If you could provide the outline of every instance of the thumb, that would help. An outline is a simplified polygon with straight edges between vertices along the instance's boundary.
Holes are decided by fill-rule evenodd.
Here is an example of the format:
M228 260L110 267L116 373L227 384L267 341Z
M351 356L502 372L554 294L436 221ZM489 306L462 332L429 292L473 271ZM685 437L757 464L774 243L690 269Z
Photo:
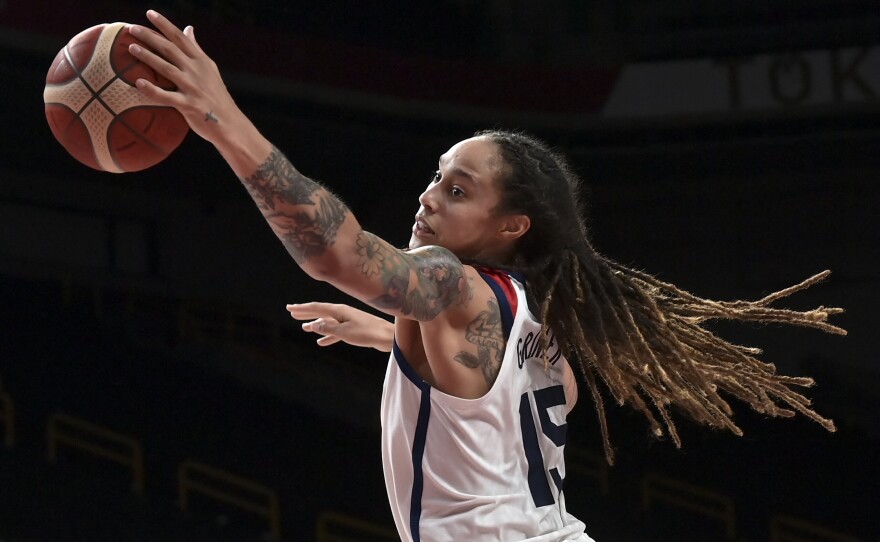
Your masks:
M185 28L183 32L186 37L195 45L198 50L202 50L199 45L194 34L194 27L190 25Z
M341 341L341 339L335 336L323 336L316 341L319 346L329 346L337 343Z

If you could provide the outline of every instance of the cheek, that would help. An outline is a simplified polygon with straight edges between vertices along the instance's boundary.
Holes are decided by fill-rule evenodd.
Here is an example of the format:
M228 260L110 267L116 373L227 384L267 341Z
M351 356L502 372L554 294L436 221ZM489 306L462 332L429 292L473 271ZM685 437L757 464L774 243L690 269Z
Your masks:
M491 230L491 222L487 219L483 217L472 217L470 221L467 222L467 226L460 227L461 237L470 241L478 241L486 238L489 234Z
M492 217L487 215L483 209L467 209L447 215L447 221L448 229L444 233L447 238L453 237L462 243L472 244L472 243L486 238L493 224Z

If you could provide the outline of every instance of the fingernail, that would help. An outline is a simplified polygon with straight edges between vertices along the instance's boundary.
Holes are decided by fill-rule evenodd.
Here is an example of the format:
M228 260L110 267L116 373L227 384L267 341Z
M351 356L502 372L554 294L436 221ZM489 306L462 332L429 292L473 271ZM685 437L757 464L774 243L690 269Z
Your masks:
M134 54L138 54L142 52L142 48L139 45L135 44L131 44L129 48L130 52Z
M142 89L146 87L146 81L143 79L137 79L135 83L136 87L140 89Z
M146 14L149 19L153 20L157 18L158 18L158 14L156 11L152 10L148 10Z
M129 32L136 35L141 33L141 31L140 27L134 25L130 25L129 28Z

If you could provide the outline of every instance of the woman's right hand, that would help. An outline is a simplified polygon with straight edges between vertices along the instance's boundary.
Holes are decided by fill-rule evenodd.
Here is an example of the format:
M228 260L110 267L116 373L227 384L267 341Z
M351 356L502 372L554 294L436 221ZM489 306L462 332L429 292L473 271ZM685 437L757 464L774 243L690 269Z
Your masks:
M311 302L300 304L288 304L286 307L293 319L300 320L309 320L302 324L302 330L322 335L316 342L321 346L328 346L341 341L358 347L370 347L385 352L392 350L394 328L392 322L344 304Z

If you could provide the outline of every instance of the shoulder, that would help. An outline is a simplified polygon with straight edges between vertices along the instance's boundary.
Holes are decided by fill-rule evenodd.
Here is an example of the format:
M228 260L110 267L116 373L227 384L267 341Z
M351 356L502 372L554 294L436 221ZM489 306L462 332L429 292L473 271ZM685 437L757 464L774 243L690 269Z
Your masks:
M484 269L468 265L461 265L461 279L459 285L459 300L445 311L444 319L455 328L464 328L475 318L486 310L496 298L496 291L509 286L501 286L509 283L501 277L486 273Z
M481 325L481 322L501 320L502 315L511 314L509 299L518 299L511 279L502 273L494 272L485 268L462 264L459 271L455 274L455 301L449 302L443 310L435 314L433 318L419 321L423 336L425 332L434 337L444 336L449 342L454 342L453 337L459 336L463 337L467 330ZM449 284L450 291L454 285Z

